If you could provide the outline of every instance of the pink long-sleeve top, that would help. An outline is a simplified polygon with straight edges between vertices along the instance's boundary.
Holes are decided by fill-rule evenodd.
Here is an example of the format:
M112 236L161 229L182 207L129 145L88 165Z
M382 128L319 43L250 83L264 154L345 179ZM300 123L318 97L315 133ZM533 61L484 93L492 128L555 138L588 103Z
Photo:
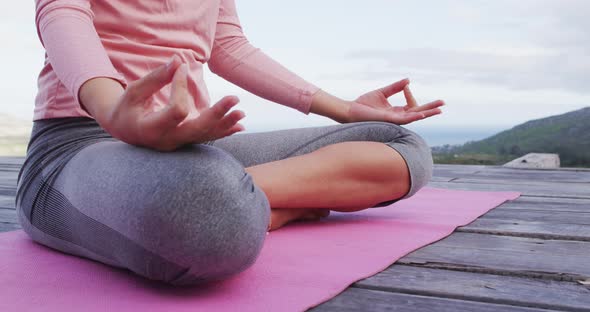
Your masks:
M206 62L212 72L250 92L274 102L294 108L309 115L312 95L320 89L306 81L272 59L259 49L252 46L244 35L237 14L234 0L64 0L36 0L36 24L39 37L46 51L44 66L38 78L38 93L35 101L34 120L51 118L83 116L93 118L80 105L78 96L80 87L88 80L97 77L108 77L119 81L123 86L146 75L157 67L169 61L174 54L179 55L189 67L188 90L196 109L210 106L210 99L203 77L203 66ZM155 106L166 106L170 92L170 84L154 95Z

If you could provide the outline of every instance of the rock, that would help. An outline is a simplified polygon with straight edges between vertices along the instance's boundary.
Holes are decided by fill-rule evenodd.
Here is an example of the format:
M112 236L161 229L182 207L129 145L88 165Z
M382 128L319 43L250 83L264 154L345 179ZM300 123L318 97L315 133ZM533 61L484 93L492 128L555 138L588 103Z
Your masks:
M560 159L558 154L538 153L529 153L529 154L513 160L503 165L504 167L517 168L545 169L560 168Z

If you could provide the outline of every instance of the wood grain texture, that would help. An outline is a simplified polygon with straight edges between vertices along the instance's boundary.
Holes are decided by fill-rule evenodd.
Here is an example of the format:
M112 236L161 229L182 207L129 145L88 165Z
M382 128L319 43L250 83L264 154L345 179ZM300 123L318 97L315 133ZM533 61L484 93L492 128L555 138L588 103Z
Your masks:
M571 213L583 212L587 213L590 212L590 199L564 198L536 197L524 195L512 201L507 202L491 211L517 210L520 211L540 211L563 212L573 212Z
M8 209L0 208L0 223L18 223L17 217L16 210L12 209Z
M537 198L522 197L498 207L466 226L459 228L459 232L481 233L551 239L590 241L590 200L576 199L563 202L553 202L541 201Z
M19 224L9 223L4 223L0 222L0 233L2 232L6 232L16 230L18 230L22 228Z
M0 164L3 166L22 165L25 159L25 157L19 157L5 156L1 156L0 159Z
M520 307L508 305L494 304L462 300L412 295L365 289L349 288L338 296L325 303L318 306L308 311L316 311L320 312L327 311L343 312L350 311L369 311L373 312L388 311L439 312L454 312L461 311L484 312L496 312L500 311L513 312L527 312L556 311L551 310L532 308Z
M590 199L590 184L582 183L570 183L570 184L554 182L527 182L495 180L459 179L450 182L430 182L427 186L442 188L460 190L491 191L516 191L528 196L563 198L577 198Z
M4 208L15 209L15 200L14 196L0 195L0 208Z
M571 183L590 183L590 171L541 170L533 169L522 169L487 166L459 166L455 167L447 165L435 165L434 170L434 176L457 179L459 178L470 179L483 179L491 181L496 180L525 181L545 181Z
M578 283L519 277L497 275L424 268L396 264L376 275L355 283L355 287L426 296L458 299L511 305L563 310L580 311L590 311L590 290Z
M590 183L590 171L564 171L554 170L516 169L512 169L500 167L489 167L472 175L473 178L481 179L494 180L528 181L545 181L571 183Z
M413 265L421 265L428 267L457 269L461 268L465 271L494 272L498 274L544 278L556 280L576 281L590 279L590 242L536 239L532 238L503 236L485 234L463 233L458 232L436 243L422 248L400 259L398 263Z
M14 187L8 187L0 186L0 196L8 196L12 197L16 196L16 188Z
M585 218L581 218L574 223L562 222L534 221L485 218L480 218L469 225L462 227L456 231L460 232L479 233L514 236L560 240L590 241L590 225L586 224L580 224L583 219L587 219L587 215ZM532 219L538 218L537 214L527 213Z

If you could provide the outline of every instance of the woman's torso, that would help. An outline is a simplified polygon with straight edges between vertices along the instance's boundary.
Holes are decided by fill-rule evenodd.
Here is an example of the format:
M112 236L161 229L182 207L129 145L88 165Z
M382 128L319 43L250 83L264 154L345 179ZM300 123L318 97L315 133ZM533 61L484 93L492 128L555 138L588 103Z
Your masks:
M177 0L135 0L131 1L117 0L99 0L90 2L94 16L93 23L104 47L116 70L120 72L128 82L139 79L166 62L175 54L179 55L189 66L188 90L197 108L209 106L209 97L203 77L203 64L209 59L219 14L220 0L187 1ZM92 118L76 104L75 100L66 87L62 84L52 68L50 61L46 55L45 63L38 79L38 93L35 101L34 120L50 118L83 116ZM168 85L155 95L154 100L158 107L166 104L170 90Z

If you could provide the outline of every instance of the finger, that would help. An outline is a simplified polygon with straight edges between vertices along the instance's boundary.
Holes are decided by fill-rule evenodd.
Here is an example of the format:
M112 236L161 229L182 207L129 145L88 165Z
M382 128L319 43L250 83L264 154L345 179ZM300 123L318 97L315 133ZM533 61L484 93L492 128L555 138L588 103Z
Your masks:
M425 116L423 117L426 118L436 115L440 114L443 112L438 108L434 108L436 109L432 109L419 112L421 113Z
M150 96L170 82L174 75L176 70L181 63L181 60L176 54L168 64L162 65L142 78L137 80L130 85L129 90L130 95L136 100L132 102L140 102L150 97Z
M441 100L437 100L414 108L409 110L409 111L413 111L418 112L432 109L440 107L446 104Z
M173 80L171 100L167 107L156 112L151 113L141 119L140 122L141 129L149 135L156 135L158 138L165 135L166 133L175 128L179 123L185 119L189 112L187 100L186 82L187 78L187 65L181 65L177 70L174 76Z
M221 120L218 124L218 129L220 129L220 131L224 131L232 127L245 117L245 113L239 110L235 110L237 111L233 111L221 119Z
M401 125L410 123L419 120L434 116L442 113L441 109L436 108L434 109L428 110L420 112L409 112L400 117L395 115L390 115L390 120L393 122Z
M403 125L406 124L422 119L426 117L423 113L417 112L411 112L401 115L401 116L396 114L394 115L390 115L388 116L388 120L399 125Z
M199 142L206 140L214 139L218 137L223 137L223 131L219 131L219 133L215 133L213 129L218 128L219 123L228 111L240 101L236 96L226 96L212 106L202 110L197 118L187 120L175 130L175 137L180 141L188 143ZM240 113L244 113L238 110L238 118Z
M182 143L174 135L170 135L170 133L175 132L178 125L186 117L187 112L178 113L178 105L171 105L159 111L151 113L139 119L138 124L139 131L144 142L152 144L159 144L162 139L166 139L168 141L176 143Z
M230 136L238 132L244 131L245 129L246 128L242 125L238 123L237 124L233 126L229 129L222 133L219 138Z
M202 112L202 116L209 120L214 119L221 120L227 113L227 112L239 102L239 98L235 96L225 96L211 107Z
M170 101L169 105L173 108L173 112L178 115L172 116L176 119L184 120L188 114L189 110L188 89L187 84L188 76L188 65L182 64L176 71L172 81Z
M385 87L378 89L380 91L386 96L384 97L389 97L403 90L405 86L409 84L410 80L406 78L406 79L401 80L394 83Z
M178 141L189 143L221 138L232 134L239 131L243 131L244 127L237 122L246 116L242 111L235 111L222 118L221 120L211 119L210 112L207 114L205 112L194 119L187 120L175 130L175 136Z
M237 132L245 130L244 126L240 124L239 125L238 121L244 118L245 114L241 111L233 111L223 118L220 122L218 126L210 135L217 139L229 136Z
M196 138L194 138L194 142L200 142L204 140L215 140L230 136L238 132L243 131L245 130L244 126L239 123L238 123L227 129L226 129L222 131L217 131L213 133L207 133L203 136Z
M407 105L410 109L418 106L416 101L411 91L410 90L409 85L406 85L403 90Z

